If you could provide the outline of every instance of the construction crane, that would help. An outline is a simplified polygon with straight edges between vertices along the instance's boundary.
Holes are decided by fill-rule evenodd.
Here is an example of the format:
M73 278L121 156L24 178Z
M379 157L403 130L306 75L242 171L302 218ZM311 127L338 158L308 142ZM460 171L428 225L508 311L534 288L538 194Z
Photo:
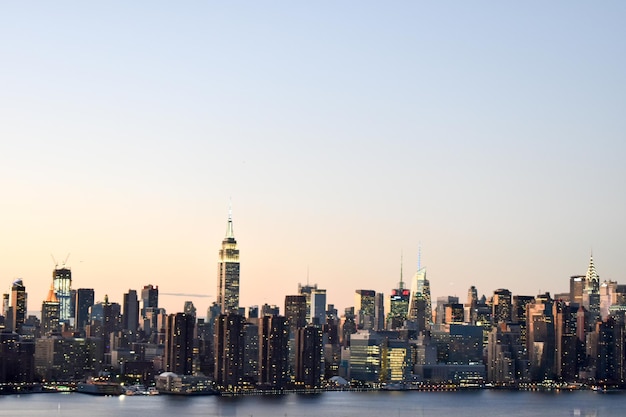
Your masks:
M59 264L55 258L51 253L50 255L53 261L55 269L58 269ZM62 264L61 268L65 268L66 265L71 253L68 253L65 259Z

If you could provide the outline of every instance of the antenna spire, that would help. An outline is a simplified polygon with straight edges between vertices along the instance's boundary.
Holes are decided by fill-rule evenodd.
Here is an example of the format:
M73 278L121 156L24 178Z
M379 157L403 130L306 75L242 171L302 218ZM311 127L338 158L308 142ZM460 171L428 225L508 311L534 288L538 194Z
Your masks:
M418 243L418 264L417 262L418 272L421 268L421 243L422 242Z
M401 254L400 271L400 278L399 289L401 289L401 291L404 287L403 286L403 252L401 249Z
M228 219L227 229L226 238L234 238L233 226L232 221L232 202L229 202L229 206Z

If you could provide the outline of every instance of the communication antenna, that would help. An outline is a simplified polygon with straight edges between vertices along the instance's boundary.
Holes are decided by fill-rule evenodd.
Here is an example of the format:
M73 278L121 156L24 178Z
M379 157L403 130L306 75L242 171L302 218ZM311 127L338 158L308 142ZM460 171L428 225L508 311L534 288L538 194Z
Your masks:
M418 272L421 268L421 243L422 242L418 243Z
M404 287L403 286L403 252L401 249L401 254L400 271L400 278L399 289L401 289L401 291Z

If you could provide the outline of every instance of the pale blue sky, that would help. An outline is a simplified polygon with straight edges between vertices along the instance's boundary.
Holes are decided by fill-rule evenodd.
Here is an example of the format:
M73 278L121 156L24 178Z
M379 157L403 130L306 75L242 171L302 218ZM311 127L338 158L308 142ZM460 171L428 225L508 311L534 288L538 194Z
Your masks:
M230 198L242 257L241 304L284 303L284 295L295 293L309 266L311 280L328 289L328 301L343 308L351 304L357 287L388 293L398 282L400 252L404 251L406 281L415 271L419 241L434 295L466 295L469 285L488 295L501 286L519 294L568 291L568 276L585 272L591 247L600 277L626 283L626 167L626 82L626 5L622 2L393 2L274 2L105 2L7 2L0 4L0 177L2 181L0 277L7 289L15 278L22 277L29 293L29 310L37 310L49 287L52 267L50 252L62 260L69 251L75 287L94 287L99 301L106 294L119 303L123 292L152 282L164 292L206 293L211 297L193 300L202 312L215 297L217 252L224 234ZM162 299L169 312L181 310L184 299Z

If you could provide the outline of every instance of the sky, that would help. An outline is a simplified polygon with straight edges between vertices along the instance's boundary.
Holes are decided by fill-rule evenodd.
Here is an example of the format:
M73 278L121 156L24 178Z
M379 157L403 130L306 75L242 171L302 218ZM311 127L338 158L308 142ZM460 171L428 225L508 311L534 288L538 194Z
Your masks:
M216 296L218 251L225 234L230 205L241 258L241 305L284 304L284 295L297 293L298 283L310 283L327 290L327 301L342 310L353 304L355 289L370 289L389 294L401 277L409 284L417 268L419 247L421 265L427 268L433 297L458 295L463 303L472 284L487 297L500 287L522 295L568 292L570 275L585 274L591 251L601 279L626 283L626 25L626 3L621 1L437 2L414 1L270 2L165 1L49 2L0 2L0 287L8 292L13 281L22 277L28 293L28 311L38 311L51 283L55 263L72 268L74 288L95 288L96 300L122 301L122 293L151 284L160 287L160 305L170 313L181 311L185 300L193 301L201 317Z

